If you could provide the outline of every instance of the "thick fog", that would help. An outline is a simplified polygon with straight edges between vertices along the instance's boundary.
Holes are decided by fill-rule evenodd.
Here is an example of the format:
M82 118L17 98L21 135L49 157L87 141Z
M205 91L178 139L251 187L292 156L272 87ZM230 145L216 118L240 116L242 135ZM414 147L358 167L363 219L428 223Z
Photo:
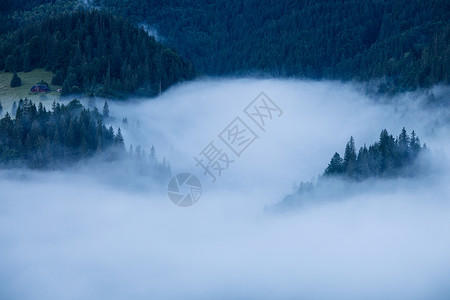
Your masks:
M193 173L202 181L203 195L195 205L185 208L176 207L167 197L166 186L158 187L149 181L148 188L135 184L140 178L117 176L122 170L97 168L94 161L86 168L61 172L0 171L0 299L350 299L442 299L450 297L450 138L449 113L442 108L426 109L423 103L430 96L424 93L407 93L390 99L366 97L359 86L328 82L314 82L291 80L216 80L210 79L184 84L170 89L155 99L109 102L115 128L121 126L127 145L140 145L148 151L154 144L158 159L166 158L170 163L173 175L183 172ZM392 180L377 180L362 184L356 193L346 194L345 188L329 187L340 194L340 200L280 213L270 211L298 182L314 180L321 174L336 151L343 154L345 144L352 135L357 147L376 142L383 128L397 136L403 127L415 132L431 151L432 157L423 162L432 170L422 177ZM217 137L238 116L253 129L258 138L237 158ZM233 162L214 183L193 160L211 141L228 153ZM268 122L264 133L242 110L263 91L283 111ZM434 92L437 97L446 92L437 87ZM121 123L125 116L129 124ZM103 100L97 99L100 108Z

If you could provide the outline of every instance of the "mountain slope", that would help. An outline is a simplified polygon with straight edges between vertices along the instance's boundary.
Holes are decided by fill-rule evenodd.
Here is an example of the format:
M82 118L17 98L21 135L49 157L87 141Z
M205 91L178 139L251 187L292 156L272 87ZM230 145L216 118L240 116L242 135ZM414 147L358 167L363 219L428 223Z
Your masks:
M174 83L195 77L196 73L191 65L183 60L179 55L157 42L142 29L138 29L126 20L114 16L110 13L95 11L79 10L73 13L66 13L44 19L38 26L34 24L5 35L0 39L0 70L9 71L29 71L35 68L44 68L56 73L52 84L63 85L63 94L85 92L108 95L118 93L129 93L134 92L139 88L144 94L154 94L161 90L165 90Z
M373 79L381 79L381 88L398 90L429 86L434 84L450 82L450 2L443 0L419 1L396 0L392 1L372 0L314 1L310 0L292 1L252 0L247 1L227 0L201 0L193 2L185 0L152 1L126 0L94 0L95 4L131 18L137 23L143 22L156 27L168 46L172 47L185 57L192 60L197 68L206 74L217 75L260 73L276 76L293 76L367 81Z

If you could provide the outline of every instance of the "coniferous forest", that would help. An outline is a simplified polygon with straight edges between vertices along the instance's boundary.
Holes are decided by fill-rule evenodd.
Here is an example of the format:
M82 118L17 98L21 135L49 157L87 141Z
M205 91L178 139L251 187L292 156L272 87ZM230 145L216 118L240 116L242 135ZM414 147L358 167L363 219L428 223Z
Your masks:
M92 0L92 7L111 13L85 12L72 14L74 9L82 7L79 1L40 0L24 1L6 1L0 9L0 15L6 21L0 25L0 69L21 71L40 66L59 73L54 82L62 85L67 79L65 93L96 90L105 84L104 92L118 91L125 92L135 91L139 87L153 94L159 90L159 81L163 90L175 82L193 78L196 74L194 68L207 75L254 75L362 81L375 80L380 93L393 93L450 82L450 3L444 0L414 1L399 0L393 1L356 0L334 1L227 1L201 1L172 0L168 1L112 0ZM164 45L178 52L181 56L150 39L143 45L141 40L144 34L131 26L147 25L158 32ZM119 58L123 59L117 67L114 63ZM50 53L44 50L50 46L54 48ZM99 67L96 73L92 71L92 66ZM30 52L36 45L40 51ZM161 71L156 75L153 68ZM130 76L133 71L138 77ZM87 76L81 75L87 69Z
M324 175L330 177L335 176L355 180L363 180L372 177L393 177L401 175L413 175L418 172L414 168L416 160L422 152L427 149L425 144L421 147L420 140L413 130L410 136L404 127L397 138L388 133L386 129L382 130L380 134L379 141L367 147L365 145L356 151L354 139L351 137L345 148L343 159L337 151L333 156L328 166L325 170Z
M380 81L379 92L394 92L450 82L450 2L446 0L416 0L376 1L372 0L314 1L309 0L293 1L251 0L247 1L227 0L212 1L204 0L197 1L177 0L164 1L116 0L94 0L95 4L110 8L114 12L134 19L136 23L143 22L155 27L168 44L193 62L202 73L219 75L248 74L265 74L271 76L298 77L364 81L375 79Z
M157 42L142 29L137 28L122 18L114 16L110 13L97 11L77 10L76 12L47 17L37 26L33 24L5 35L0 40L0 68L7 72L18 71L30 71L36 68L46 68L54 73L52 84L63 86L61 95L65 95L82 92L99 95L115 95L119 93L129 94L140 88L142 93L148 95L155 95L177 82L194 78L196 74L192 65L184 60L176 53Z
M148 155L139 145L134 151L132 147L127 152L124 141L120 127L115 132L112 126L106 127L105 122L109 117L107 101L101 114L95 107L92 111L87 109L77 100L72 100L66 105L54 102L51 110L47 110L40 102L38 106L29 99L19 101L18 106L13 108L14 119L8 111L0 121L0 168L27 167L34 169L58 169L72 165L95 156L109 162L125 160L137 163L148 172L155 174L162 178L166 178L170 173L170 168L165 161L161 164L157 161L154 146Z
M421 160L426 159L426 154L429 154L426 144L421 145L420 139L413 130L409 135L404 127L396 138L385 129L381 131L378 141L367 147L365 143L357 152L353 136L346 144L343 158L338 152L333 155L323 174L319 176L316 182L302 182L295 188L293 193L284 197L282 201L276 205L276 209L287 209L316 202L327 201L336 196L332 194L336 188L331 181L335 180L339 181L343 184L346 193L351 194L354 190L356 183L363 183L371 179L383 179L416 178L421 176L428 171Z
M20 100L15 113L15 119L12 118L8 111L0 121L0 151L3 164L8 165L24 162L31 168L44 168L58 166L64 163L72 163L92 156L97 153L103 153L111 150L111 156L121 156L125 151L124 140L119 127L116 134L112 127L106 128L103 122L103 116L96 111L92 112L84 108L78 100L74 100L66 105L55 103L49 112L41 103L37 106L29 100Z
M194 78L197 74L192 64L148 35L145 31L124 18L103 10L87 9L80 1L72 0L67 1L51 0L12 1L6 0L0 7L1 22L0 27L0 70L14 74L9 85L14 88L23 85L16 72L29 72L37 68L43 68L53 73L52 85L62 86L61 96L76 94L103 96L115 98L132 95L153 96L162 92L175 83ZM170 173L170 168L165 159L159 163L153 146L149 154L139 146L125 150L125 142L120 128L114 129L105 125L110 119L107 102L101 114L96 107L92 110L84 108L79 100L74 100L65 105L54 101L50 109L48 103L37 105L27 98L15 101L9 110L2 115L3 108L0 103L0 149L0 168L60 169L94 158L109 162L126 161L141 173L165 179ZM43 80L40 84L49 85Z

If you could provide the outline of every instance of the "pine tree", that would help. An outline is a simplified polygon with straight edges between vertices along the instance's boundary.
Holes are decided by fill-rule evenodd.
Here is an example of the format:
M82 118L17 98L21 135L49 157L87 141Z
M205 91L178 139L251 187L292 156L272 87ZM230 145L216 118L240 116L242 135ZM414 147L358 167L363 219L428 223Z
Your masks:
M410 142L410 138L406 130L404 126L398 138L398 156L396 159L396 166L399 167L409 160L409 156L410 152L409 148Z
M97 147L96 149L97 153L101 153L103 150L103 128L102 124L100 120L97 121L96 135Z
M394 156L395 150L396 145L394 137L388 133L386 129L383 129L380 134L379 144L379 148L381 156L381 166L380 171L388 175L395 170L395 160Z
M420 139L416 136L415 131L412 131L411 135L410 144L410 150L411 154L413 157L414 158L417 156L421 149L420 143Z
M116 135L114 139L115 146L123 152L125 149L124 139L122 135L120 127L119 127Z
M336 152L332 158L328 166L325 171L325 175L335 175L342 174L344 170L343 161L344 160L340 157L339 153Z
M371 174L369 164L369 153L367 148L365 144L364 147L361 147L358 153L358 155L356 163L356 175L358 179L364 179L370 176Z
M18 87L22 85L22 81L20 77L18 76L16 72L14 72L11 82L10 81L10 86L14 88L14 87Z
M108 103L105 99L105 102L103 108L103 116L106 120L107 119L110 117L110 112Z
M352 176L353 176L354 171L355 167L356 159L357 158L355 145L353 137L352 136L346 146L344 156L344 167L347 175Z
M398 138L398 145L400 148L401 149L405 151L409 148L410 139L405 128L404 126Z
M156 150L153 144L151 148L150 155L151 159L157 160L156 159Z

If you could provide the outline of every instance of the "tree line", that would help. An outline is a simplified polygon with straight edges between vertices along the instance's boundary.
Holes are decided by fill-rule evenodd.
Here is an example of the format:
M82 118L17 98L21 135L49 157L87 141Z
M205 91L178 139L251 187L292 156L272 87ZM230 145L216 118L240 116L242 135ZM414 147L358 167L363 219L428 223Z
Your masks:
M404 127L397 138L388 133L386 129L382 130L380 134L379 141L367 147L364 145L357 153L353 137L351 137L345 148L344 156L343 158L336 152L325 170L324 175L330 177L335 176L355 180L363 180L372 177L392 177L402 175L414 175L417 171L414 169L416 160L423 151L426 151L426 145L421 146L419 138L413 130L410 136L405 129Z
M0 18L3 22L0 22L0 36L9 32L32 25L38 26L43 19L51 15L53 16L64 13L69 13L81 8L83 8L83 2L78 0L2 0L2 4L0 7Z
M316 182L302 182L298 185L294 185L294 192L284 197L273 209L281 211L304 205L322 203L327 201L340 199L344 196L348 196L360 192L360 188L366 189L373 183L365 181L371 178L385 179L403 177L415 177L425 173L424 165L419 163L419 158L428 152L427 148L425 144L421 145L420 140L413 130L409 135L404 127L398 137L391 136L386 129L381 131L379 140L368 147L365 145L356 151L355 143L352 136L346 145L343 158L336 151L322 176L319 176Z
M0 69L9 72L30 71L36 68L45 68L55 73L51 84L63 86L62 95L85 92L100 95L111 95L134 92L138 90L147 95L153 95L180 81L192 79L197 75L193 66L167 47L164 47L142 29L137 28L125 19L114 16L110 13L102 11L81 9L75 12L46 17L38 26L34 24L3 35L0 39Z
M109 118L109 108L106 101L101 114L96 107L92 111L87 109L77 100L73 100L66 105L54 102L51 110L47 110L40 102L37 106L29 99L19 101L18 106L15 101L11 113L7 112L0 120L0 167L27 167L37 169L51 169L64 167L93 157L97 157L112 162L127 159L138 162L142 167L156 174L167 177L170 173L170 168L167 162L159 163L156 157L154 146L148 154L139 146L126 152L123 136L120 127L116 131L110 126L105 126L105 119Z
M197 69L208 75L235 75L260 74L274 76L319 78L366 81L375 79L377 91L388 93L425 87L441 83L450 84L450 3L445 0L404 0L382 1L371 0L315 1L308 0L290 1L255 0L244 1L232 0L200 1L176 0L161 1L119 0L93 0L94 6L111 12L133 22L134 26L144 23L153 26L164 39L164 44L174 49L187 60L192 61ZM41 28L41 21L49 16L65 18L81 5L79 0L41 0L17 1L5 0L0 10L0 16L5 21L0 24L0 35L25 27ZM101 61L101 76L96 75L93 85L90 75L86 81L83 76L78 76L74 91L90 89L104 85L110 54L105 53L106 60ZM8 55L18 58L17 72L25 63L26 56L18 55L16 51L23 51L23 46L16 50L11 43L6 43L7 52L0 52L0 70ZM119 82L107 81L109 89L131 90L136 84L136 79L130 78L127 84L122 76ZM141 90L154 93L159 92L159 81L165 90L165 80L156 79ZM62 83L68 77L68 67L64 67L56 82ZM76 42L62 55L75 55ZM68 80L68 91L72 88L73 80ZM83 55L84 44L81 40L80 46ZM14 61L10 59L8 70ZM142 76L144 72L138 76L138 84ZM78 34L73 37L78 42ZM121 63L117 68L123 69Z
M94 0L94 4L104 7L133 20L137 23L146 22L151 25L155 24L157 30L165 39L165 43L185 57L192 60L197 68L204 73L214 75L246 74L259 73L277 76L287 76L367 81L373 79L379 80L380 91L388 92L426 87L439 83L450 83L450 2L446 0L395 0L391 1L359 0L328 1L324 0L275 1L269 0L218 0L214 1L204 0L195 1L183 0L153 1L127 0Z

